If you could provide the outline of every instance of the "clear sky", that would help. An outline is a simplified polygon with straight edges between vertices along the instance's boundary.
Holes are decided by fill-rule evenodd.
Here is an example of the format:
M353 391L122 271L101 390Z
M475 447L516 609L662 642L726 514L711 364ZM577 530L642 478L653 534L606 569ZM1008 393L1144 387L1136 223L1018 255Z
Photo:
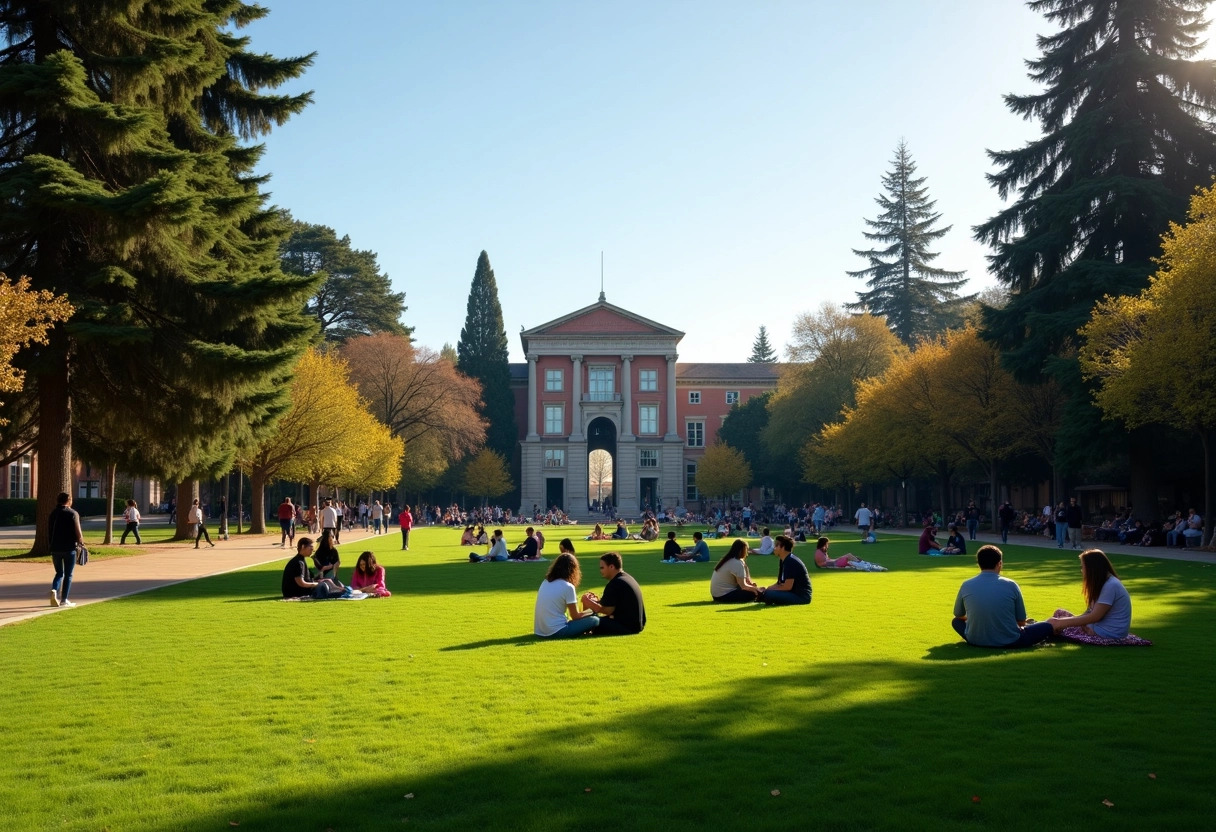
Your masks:
M495 270L513 362L523 360L517 333L597 300L602 250L607 300L684 331L681 361L745 361L760 324L783 349L790 319L825 302L851 302L864 284L844 273L866 265L851 249L869 247L862 234L898 142L905 139L950 232L940 240L938 266L967 271L972 292L990 286L984 249L969 231L1001 205L984 176L993 169L984 150L1016 148L1039 132L1004 107L1003 94L1033 92L1023 61L1037 55L1035 36L1052 28L1017 0L861 0L621 2L408 2L265 0L272 14L249 29L254 49L284 56L317 51L316 64L292 90L314 89L316 104L268 136L265 162L274 201L301 220L333 226L358 248L372 249L409 306L405 318L419 343L436 349L458 340L477 255L485 249Z

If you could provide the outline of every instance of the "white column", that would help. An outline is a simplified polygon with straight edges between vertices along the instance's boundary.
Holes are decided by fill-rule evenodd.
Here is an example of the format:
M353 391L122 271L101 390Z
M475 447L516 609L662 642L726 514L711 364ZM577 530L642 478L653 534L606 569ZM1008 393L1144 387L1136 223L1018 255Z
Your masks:
M528 366L527 439L538 439L537 426L537 355L528 353L527 358Z
M667 426L666 439L678 439L677 420L677 400L676 363L677 355L670 354L666 356L667 366Z
M634 434L632 430L631 389L632 384L631 367L632 355L621 355L623 363L622 372L623 414L623 423L622 438L632 439Z
M582 409L581 405L582 391L582 355L571 355L573 367L572 374L572 426L571 441L579 441L583 440Z

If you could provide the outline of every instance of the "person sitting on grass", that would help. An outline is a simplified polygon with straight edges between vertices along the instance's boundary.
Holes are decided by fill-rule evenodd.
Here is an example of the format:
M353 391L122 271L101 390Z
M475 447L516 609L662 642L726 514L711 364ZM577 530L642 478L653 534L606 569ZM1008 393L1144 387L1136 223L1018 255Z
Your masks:
M829 557L828 552L830 541L827 537L819 537L816 543L816 550L814 556L815 565L819 568L846 568L851 564L862 560L851 552L836 558Z
M323 533L312 559L320 578L328 578L337 581L340 564L339 553L333 542L331 531L327 529Z
M749 548L745 540L737 539L715 567L711 577L711 599L717 603L745 603L759 600L761 588L752 581L746 562L749 552Z
M610 552L602 555L599 560L600 573L608 582L601 597L592 592L583 593L581 603L584 610L590 610L600 616L599 624L592 631L592 635L603 636L639 634L644 628L647 621L640 587L632 576L623 571L623 562L619 553Z
M589 541L602 541L611 539L604 531L601 524L597 523L591 535L587 536L585 539Z
M374 554L370 551L364 551L359 557L353 572L350 586L355 590L379 597L391 597L391 592L387 590L385 583L385 569L378 564Z
M949 527L950 535L947 541L946 547L941 550L941 554L946 555L966 555L966 541L963 535L960 533L957 525L952 525Z
M936 529L932 521L927 521L918 543L918 552L922 555L938 555L942 554L940 547L935 535Z
M535 536L535 529L530 526L526 528L526 537L524 541L516 546L512 551L510 557L514 560L535 560L539 558L539 544Z
M1019 648L1031 646L1051 637L1055 632L1052 622L1035 623L1027 619L1023 597L1017 583L1000 575L1003 563L1003 553L996 545L983 545L977 552L977 561L981 572L963 583L956 597L952 627L969 644L974 646L1004 648Z
M774 543L768 527L762 529L762 535L759 543L756 549L754 550L756 554L763 555L772 555L774 551Z
M1086 612L1076 617L1062 608L1048 621L1056 631L1071 627L1080 627L1086 634L1103 638L1122 639L1129 636L1132 606L1130 596L1106 554L1098 549L1087 549L1080 554L1083 593L1086 603Z
M685 549L675 556L676 560L699 562L708 562L710 559L710 554L708 546L704 541L702 533L698 531L693 533L694 544L691 549Z
M563 550L550 566L538 592L534 610L534 634L545 639L562 639L581 635L599 626L601 621L591 609L579 611L576 590L581 578L579 563L572 550L566 551L568 540L563 540L561 546Z
M479 524L474 533L474 545L489 545L489 536L485 530L484 525Z
M464 546L473 546L475 540L474 531L472 526L466 526L461 536L459 545Z
M647 542L657 540L660 532L659 526L657 520L647 518L643 525L641 532L638 536L640 540Z
M510 559L502 529L495 529L491 538L490 547L485 556L480 556L474 553L469 554L469 560L472 562L484 562L489 561L500 562L504 562Z
M764 588L760 599L767 605L806 605L812 602L812 589L807 569L804 563L793 554L794 541L786 535L780 535L775 540L775 553L780 560L777 582L768 587Z
M307 561L314 548L312 538L302 537L297 542L297 553L285 566L281 581L281 590L284 598L312 597L320 600L341 596L345 591L345 587L339 582L330 578L321 578L316 581L312 580Z
M626 525L623 519L618 519L616 529L611 536L611 539L620 540L624 540L629 538L629 533Z
M679 560L682 553L681 548L676 539L676 531L669 531L667 535L667 539L664 545L663 556L663 561L670 561Z

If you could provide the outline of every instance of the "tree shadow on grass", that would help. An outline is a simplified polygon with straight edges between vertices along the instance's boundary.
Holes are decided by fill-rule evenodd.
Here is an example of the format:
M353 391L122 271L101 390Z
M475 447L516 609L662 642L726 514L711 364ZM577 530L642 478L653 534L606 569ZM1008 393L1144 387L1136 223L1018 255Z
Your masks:
M225 600L224 603L248 603L261 602L280 601L284 600L281 594L276 595L267 595L254 597L240 598L233 598Z
M513 645L520 646L533 645L548 641L533 634L523 634L515 636L480 640L463 644L451 645L439 648L438 652L464 651L496 646Z
M1057 646L1055 642L1050 640L1028 648L997 648L977 647L961 641L929 647L923 660L938 662L954 662L989 659L1009 654L1033 653L1044 650L1049 650Z
M716 602L709 600L699 600L697 601L691 601L668 604L664 606L671 607L692 607L715 606Z

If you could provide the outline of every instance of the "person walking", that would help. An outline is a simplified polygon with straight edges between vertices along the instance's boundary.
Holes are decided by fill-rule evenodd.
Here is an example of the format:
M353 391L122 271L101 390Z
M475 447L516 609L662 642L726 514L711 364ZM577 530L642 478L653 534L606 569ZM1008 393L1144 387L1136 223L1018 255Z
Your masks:
M197 529L195 537L195 549L200 548L199 543L201 539L205 538L209 545L213 548L215 544L210 539L209 534L205 526L205 519L197 497L192 502L188 515L188 522L195 524Z
M142 542L139 530L139 526L141 521L141 516L136 503L133 499L126 500L126 508L123 515L126 525L120 541L120 545L125 545L128 534L134 534L136 545L141 545Z
M402 550L409 551L409 537L413 522L410 504L404 504L402 510L399 515L398 520L402 536Z
M73 572L76 564L76 546L84 544L79 515L71 506L72 500L70 493L62 492L58 495L56 508L51 511L48 520L48 537L55 573L50 593L52 606L75 607L74 603L69 600Z

